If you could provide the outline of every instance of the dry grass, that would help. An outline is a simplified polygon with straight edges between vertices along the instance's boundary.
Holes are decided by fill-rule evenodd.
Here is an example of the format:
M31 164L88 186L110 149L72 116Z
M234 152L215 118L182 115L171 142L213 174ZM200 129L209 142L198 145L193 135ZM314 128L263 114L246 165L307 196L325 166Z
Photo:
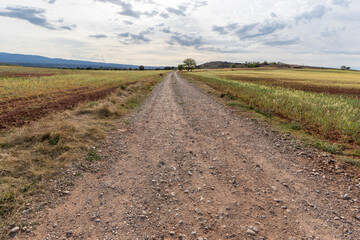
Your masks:
M3 229L11 223L17 221L19 214L24 208L26 203L32 202L42 193L48 191L47 186L50 179L54 178L71 164L98 160L95 149L100 140L104 138L119 117L123 116L142 102L155 84L164 77L157 75L129 86L125 89L119 88L104 99L94 102L83 103L74 109L50 115L38 121L26 126L0 132L0 225Z

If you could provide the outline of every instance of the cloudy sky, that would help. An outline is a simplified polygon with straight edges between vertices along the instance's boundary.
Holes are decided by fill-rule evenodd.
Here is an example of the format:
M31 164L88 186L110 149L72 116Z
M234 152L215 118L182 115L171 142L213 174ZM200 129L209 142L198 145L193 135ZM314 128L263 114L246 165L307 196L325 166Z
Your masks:
M184 58L189 57L195 58L200 63L215 60L242 62L247 61L280 61L288 63L335 67L345 65L360 69L360 0L193 0L185 1L155 0L50 0L0 0L0 52L31 54L70 59L86 60L130 64L159 65L176 65L181 63Z

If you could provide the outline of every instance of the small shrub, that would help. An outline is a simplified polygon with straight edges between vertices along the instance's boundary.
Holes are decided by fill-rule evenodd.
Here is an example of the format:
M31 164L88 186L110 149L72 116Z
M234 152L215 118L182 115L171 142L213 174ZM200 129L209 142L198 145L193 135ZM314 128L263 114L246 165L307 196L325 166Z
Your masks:
M360 150L355 150L354 153L355 156L360 156Z
M56 134L52 136L49 138L49 144L52 145L56 145L58 144L60 139L60 135L58 134Z
M101 108L98 110L98 115L102 118L107 118L111 116L113 114L108 107L105 106Z
M289 125L290 129L295 130L301 130L302 129L302 125L296 122L291 122Z
M347 158L343 158L342 161L343 161L357 167L360 167L360 160L358 159L351 158L349 157L345 157Z
M10 202L14 202L16 198L16 194L13 192L6 192L2 195L4 196L1 196L0 200L0 204L4 204Z
M265 116L270 118L273 117L274 114L272 110L268 109L265 109L261 110L257 108L255 108L255 110L256 112L261 114ZM249 108L250 110L250 107Z
M96 149L92 148L88 151L88 153L86 159L87 160L91 162L100 160L101 159L99 155L97 154Z
M226 98L231 100L235 100L236 98L234 95L229 92L228 91L225 95L224 93L219 96L222 98Z
M93 107L98 105L98 103L96 102L89 102L88 105L88 107L92 108Z
M336 144L331 144L327 142L316 142L318 143L314 143L313 145L318 148L323 150L324 151L334 154L340 154L342 150L342 147Z

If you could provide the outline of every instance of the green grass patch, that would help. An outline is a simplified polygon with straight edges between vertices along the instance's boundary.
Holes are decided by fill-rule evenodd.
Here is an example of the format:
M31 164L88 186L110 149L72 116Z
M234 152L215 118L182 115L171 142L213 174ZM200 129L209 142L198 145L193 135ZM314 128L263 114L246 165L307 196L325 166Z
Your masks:
M333 144L326 142L314 142L313 145L314 146L324 151L334 154L340 154L342 152L343 148L343 147L337 144Z
M60 134L54 134L54 135L50 137L49 142L50 145L57 145L59 143L60 139Z
M87 160L91 162L95 161L99 161L101 159L99 155L97 154L96 149L92 148L88 151L88 153L86 159Z
M360 159L357 159L349 157L342 157L340 160L344 162L352 165L358 167L360 167Z
M300 123L294 122L290 122L288 125L291 130L301 130L303 127Z

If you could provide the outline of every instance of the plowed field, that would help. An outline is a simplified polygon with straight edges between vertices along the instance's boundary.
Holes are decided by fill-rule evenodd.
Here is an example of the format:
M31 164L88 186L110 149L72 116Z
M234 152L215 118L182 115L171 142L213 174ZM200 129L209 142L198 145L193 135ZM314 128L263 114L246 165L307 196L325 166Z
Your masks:
M106 96L115 89L120 87L124 88L139 81L148 79L156 75L162 74L158 71L89 71L49 69L14 67L0 67L0 128L4 128L16 126L20 126L43 117L52 112L72 108L81 102L97 100Z

